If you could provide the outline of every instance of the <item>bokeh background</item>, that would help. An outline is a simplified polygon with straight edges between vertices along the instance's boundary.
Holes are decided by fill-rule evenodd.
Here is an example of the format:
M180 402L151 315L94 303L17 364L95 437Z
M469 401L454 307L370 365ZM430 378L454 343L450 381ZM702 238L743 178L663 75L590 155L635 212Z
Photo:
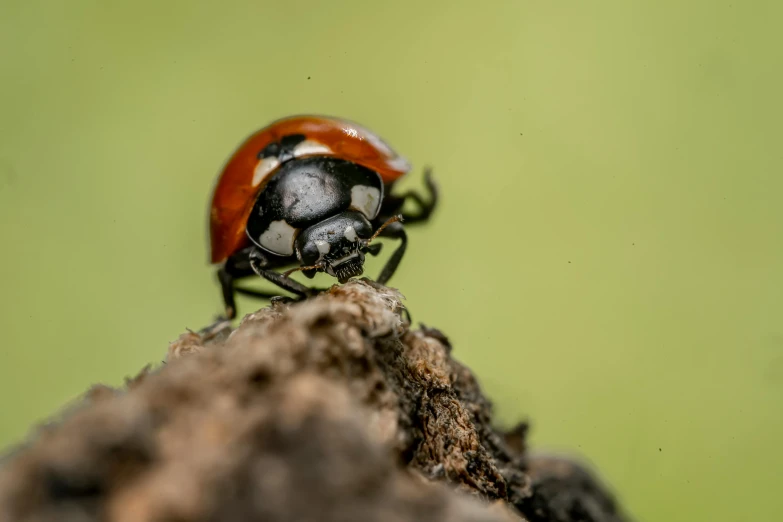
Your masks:
M459 358L476 369L504 424L530 418L534 447L580 455L594 464L639 520L772 520L783 508L780 473L783 462L783 228L781 3L769 1L428 1L101 1L7 0L0 4L0 290L0 447L8 447L95 382L117 384L146 364L163 359L167 345L186 328L200 328L220 310L219 291L206 257L206 208L216 172L245 135L282 115L311 112L340 115L373 129L416 165L403 187L421 187L421 167L432 164L442 187L443 202L431 225L410 230L410 251L392 283L404 292L416 319L448 332ZM261 304L241 300L243 314Z

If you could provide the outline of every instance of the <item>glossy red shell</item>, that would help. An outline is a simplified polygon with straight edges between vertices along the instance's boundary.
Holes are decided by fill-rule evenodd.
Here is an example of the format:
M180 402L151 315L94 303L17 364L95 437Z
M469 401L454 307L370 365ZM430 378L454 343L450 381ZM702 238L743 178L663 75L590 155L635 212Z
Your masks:
M396 153L374 133L353 122L332 117L303 115L290 117L278 120L256 132L244 141L227 162L219 178L213 194L210 217L211 262L220 263L234 253L250 244L245 232L248 217L256 199L271 175L266 176L260 184L254 185L255 170L259 163L258 153L268 145L277 142L284 136L295 134L305 135L308 141L324 146L311 154L305 153L296 156L321 155L338 157L361 165L378 172L385 184L393 182L411 169L408 162Z

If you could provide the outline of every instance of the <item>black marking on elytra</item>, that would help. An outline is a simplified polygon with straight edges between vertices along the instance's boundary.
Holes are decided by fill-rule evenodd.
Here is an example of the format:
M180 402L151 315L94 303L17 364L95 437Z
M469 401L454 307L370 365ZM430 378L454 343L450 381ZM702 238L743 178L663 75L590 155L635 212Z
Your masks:
M293 151L298 144L306 140L306 136L301 134L294 134L285 136L278 142L274 142L269 144L257 154L258 160L270 157L277 157L281 163L293 158Z

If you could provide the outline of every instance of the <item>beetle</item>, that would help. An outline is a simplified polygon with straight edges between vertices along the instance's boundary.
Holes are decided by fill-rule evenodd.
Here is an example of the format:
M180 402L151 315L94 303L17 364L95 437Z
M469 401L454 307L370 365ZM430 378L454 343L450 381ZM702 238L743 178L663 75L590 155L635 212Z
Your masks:
M395 183L410 170L410 164L374 133L354 122L330 116L296 115L277 120L249 136L235 151L224 166L215 186L210 207L209 226L212 264L219 265L217 276L222 291L226 319L236 318L235 293L263 298L292 299L236 285L237 280L256 274L302 299L321 292L288 277L297 270L311 280L319 271L335 277L341 284L362 273L366 254L378 256L382 245L372 242L380 236L401 241L375 280L385 285L397 269L407 247L407 237L402 224L428 221L438 202L438 191L429 168L425 169L426 198L414 191L392 194ZM417 209L413 214L403 214L403 205L410 200Z

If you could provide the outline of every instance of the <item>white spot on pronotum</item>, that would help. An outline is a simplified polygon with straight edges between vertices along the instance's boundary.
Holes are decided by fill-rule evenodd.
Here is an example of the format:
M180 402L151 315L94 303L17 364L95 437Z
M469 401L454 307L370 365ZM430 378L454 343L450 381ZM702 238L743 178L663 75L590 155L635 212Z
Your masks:
M319 263L327 253L328 254L330 250L330 245L327 241L317 240L316 239L315 244L320 254L318 259Z
M254 170L254 173L252 181L252 186L257 187L278 167L280 163L277 157L271 156L259 161Z
M332 149L325 145L316 141L310 140L305 140L296 145L293 151L294 158L308 155L329 154L333 153Z
M344 234L345 238L354 243L357 239L357 235L354 228L351 226L347 226L344 231Z
M375 219L380 208L380 192L378 188L364 185L355 185L351 191L351 207L363 213L369 219Z
M293 247L296 230L282 219L271 223L267 229L259 238L259 244L263 247L275 253L282 255L289 255L293 254Z

